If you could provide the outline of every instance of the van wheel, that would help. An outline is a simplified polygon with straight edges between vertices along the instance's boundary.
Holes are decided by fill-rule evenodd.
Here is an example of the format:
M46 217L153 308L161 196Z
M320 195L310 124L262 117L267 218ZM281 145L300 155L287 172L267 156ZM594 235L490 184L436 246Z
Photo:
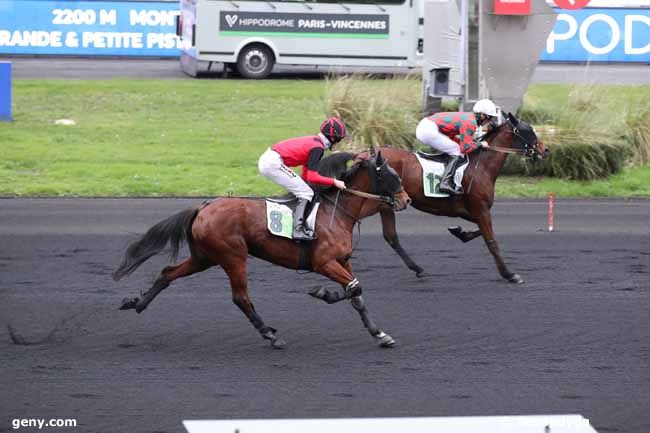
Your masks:
M237 64L237 69L243 77L253 79L261 79L266 77L270 74L275 62L273 55L269 48L263 45L251 45L246 47L240 52Z

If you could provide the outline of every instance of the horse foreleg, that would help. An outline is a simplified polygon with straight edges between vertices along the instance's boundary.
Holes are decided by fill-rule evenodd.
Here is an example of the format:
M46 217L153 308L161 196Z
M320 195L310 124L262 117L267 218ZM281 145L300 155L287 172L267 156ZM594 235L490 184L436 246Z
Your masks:
M407 267L415 272L417 277L423 276L424 270L412 260L402 247L399 240L396 230L396 223L395 214L393 210L389 208L382 208L380 212L383 234L385 240L394 250L400 257L407 266Z
M466 243L482 235L481 230L479 229L472 231L467 231L463 230L459 225L455 227L451 227L447 229L451 234L459 239L464 243Z
M342 285L343 291L336 290L332 291L326 289L322 287L317 287L309 292L309 295L322 300L329 304L336 303L356 296L360 296L362 292L362 288L360 283L349 270L342 266L337 260L334 259L313 270L337 282Z
M138 314L145 310L146 308L160 292L169 286L171 282L179 278L191 275L204 270L211 265L199 262L195 257L191 257L178 264L165 267L155 281L152 287L139 297L129 298L125 298L122 302L120 310L135 309Z
M352 305L359 314L364 325L372 337L377 339L381 347L393 347L396 341L389 335L380 330L372 319L361 295L362 290L360 284L353 274L349 261L344 267L338 261L333 261L324 266L319 272L328 277L340 283L344 288L344 292L331 292L321 288L314 289L309 294L328 303L334 303L344 299L349 299Z
M350 301L352 305L359 314L364 325L370 334L372 336L378 340L381 347L391 347L395 345L395 340L389 335L380 330L379 329L372 319L368 311L364 301L361 295L353 297Z
M264 339L270 340L272 348L281 348L286 344L285 341L277 337L277 330L271 327L266 325L255 309L251 301L248 293L246 264L245 257L243 260L231 263L223 267L229 277L231 286L233 302L245 315Z
M502 258L498 244L495 239L492 224L490 211L487 209L482 209L475 216L476 221L483 236L487 246L495 261L499 272L502 277L513 283L523 283L524 281L522 277L517 274L510 271Z

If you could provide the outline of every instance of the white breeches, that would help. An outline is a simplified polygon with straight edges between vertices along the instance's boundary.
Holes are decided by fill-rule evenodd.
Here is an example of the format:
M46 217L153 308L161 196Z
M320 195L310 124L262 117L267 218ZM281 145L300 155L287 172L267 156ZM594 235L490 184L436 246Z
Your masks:
M427 118L423 118L419 123L416 129L416 138L424 144L434 149L447 154L457 156L461 155L460 146L448 137L440 132L435 122Z
M267 149L260 157L258 163L258 169L261 174L277 184L285 188L297 197L311 201L313 197L314 193L307 183L291 169L284 164L280 155L271 149Z

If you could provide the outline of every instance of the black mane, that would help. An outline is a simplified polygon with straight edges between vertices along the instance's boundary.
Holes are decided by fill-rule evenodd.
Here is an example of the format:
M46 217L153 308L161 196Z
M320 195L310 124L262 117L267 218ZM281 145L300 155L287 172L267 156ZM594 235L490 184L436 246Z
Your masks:
M348 169L347 164L350 161L354 160L359 154L347 152L336 152L324 158L319 162L318 171L322 176L334 178L346 181L352 178L365 161L355 164ZM321 192L323 192L336 187L314 186Z

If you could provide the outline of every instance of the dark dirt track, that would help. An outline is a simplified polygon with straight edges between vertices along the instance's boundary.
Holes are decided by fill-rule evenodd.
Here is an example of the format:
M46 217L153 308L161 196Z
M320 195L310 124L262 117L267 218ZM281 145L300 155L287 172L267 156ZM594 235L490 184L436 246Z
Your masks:
M546 203L529 201L497 202L495 209L496 230L508 261L528 282L517 287L500 279L481 239L465 245L445 233L451 221L409 210L397 218L404 245L433 276L417 280L383 241L376 217L365 221L353 263L376 321L398 341L395 349L381 350L367 334L354 310L347 304L329 306L305 295L312 286L329 283L318 275L302 275L253 259L250 264L250 287L258 312L289 343L285 351L271 350L232 303L225 274L216 268L173 284L142 314L116 310L122 298L146 289L164 261L153 260L124 281L115 284L109 276L130 236L196 200L0 200L0 431L10 431L13 418L77 418L79 432L183 432L182 419L289 417L425 416L581 413L600 432L650 432L650 201L558 201L555 234L542 231L546 224ZM4 324L11 324L18 334L35 345L14 345Z

